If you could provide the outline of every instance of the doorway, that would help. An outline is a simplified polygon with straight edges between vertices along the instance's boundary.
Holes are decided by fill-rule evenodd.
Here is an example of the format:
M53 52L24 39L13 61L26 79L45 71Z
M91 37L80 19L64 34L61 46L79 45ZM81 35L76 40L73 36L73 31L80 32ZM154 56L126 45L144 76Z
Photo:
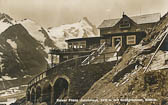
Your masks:
M116 48L118 46L122 46L122 36L114 36L116 37L112 37L112 44L113 48Z

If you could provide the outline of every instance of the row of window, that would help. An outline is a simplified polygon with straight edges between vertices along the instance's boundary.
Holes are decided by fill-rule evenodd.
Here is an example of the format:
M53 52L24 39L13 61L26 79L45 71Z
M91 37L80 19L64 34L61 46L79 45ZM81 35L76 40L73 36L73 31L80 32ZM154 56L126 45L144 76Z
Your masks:
M86 41L77 41L79 42L74 42L68 43L68 48L72 48L77 49L82 48L86 48ZM131 35L127 36L127 45L131 45L136 44L136 35ZM105 44L111 45L111 39L101 39L100 41L100 45L101 45L105 42L107 43Z
M74 42L68 43L68 48L76 48L74 49L82 48L86 48L86 41L80 41L78 42Z

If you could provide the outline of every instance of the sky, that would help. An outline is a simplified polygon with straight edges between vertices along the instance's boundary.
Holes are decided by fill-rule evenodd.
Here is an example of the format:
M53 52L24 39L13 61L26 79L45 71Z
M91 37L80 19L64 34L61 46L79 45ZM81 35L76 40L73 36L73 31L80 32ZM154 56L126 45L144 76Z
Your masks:
M168 10L168 0L0 0L0 12L8 14L8 15L17 20L21 20L27 18L28 18L35 21L41 25L45 27L52 27L59 26L63 24L69 24L74 23L78 21L84 17L87 17L91 22L97 26L100 25L101 22L106 19L118 18L122 16L123 12L129 16L133 16L138 15L156 13L161 13L161 15L164 15Z

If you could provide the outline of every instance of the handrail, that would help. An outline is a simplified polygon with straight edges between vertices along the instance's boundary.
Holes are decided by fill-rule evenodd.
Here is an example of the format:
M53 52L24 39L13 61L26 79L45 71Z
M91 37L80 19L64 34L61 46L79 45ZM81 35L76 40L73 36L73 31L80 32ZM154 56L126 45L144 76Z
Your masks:
M120 47L121 41L115 46L115 50L116 50Z
M115 52L114 56L117 56L117 54L120 50L121 48L120 44L122 43L120 41L115 47L116 54Z
M88 52L92 49L88 48L75 48L77 49L73 48L71 49L51 49L49 50L49 54L56 53L54 52L61 53L67 53L69 52L80 51L78 52L83 51L87 51Z
M38 82L37 79L38 78L40 80L44 79L46 77L47 73L50 69L49 69L47 70L46 70L42 72L36 76L31 80L29 81L28 85L29 87L31 83L32 85L32 82L36 82L34 83ZM75 58L70 59L60 63L54 67L52 69L60 65L64 64L68 62L72 62L73 60L77 60L88 57L90 55L84 55L86 56L82 56ZM42 78L41 79L41 77L42 77Z
M105 43L106 45L105 41L98 49L90 54L82 63L82 65L84 65L89 64L91 60L95 59L96 56L101 54L105 49Z

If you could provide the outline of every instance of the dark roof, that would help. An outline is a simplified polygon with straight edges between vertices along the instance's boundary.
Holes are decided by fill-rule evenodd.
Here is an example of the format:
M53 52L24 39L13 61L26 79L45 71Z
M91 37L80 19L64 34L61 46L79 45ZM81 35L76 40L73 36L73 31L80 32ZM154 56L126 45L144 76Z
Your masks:
M154 23L158 22L160 20L161 14L159 13L155 13L153 14L148 14L137 16L130 17L132 20L138 24ZM100 26L97 28L103 28L116 26L114 25L117 24L120 20L122 18L116 18L118 19L114 19L104 20Z
M89 37L81 38L77 38L65 40L66 42L73 41L79 41L83 40L96 39L100 39L104 37L99 36L97 37Z

